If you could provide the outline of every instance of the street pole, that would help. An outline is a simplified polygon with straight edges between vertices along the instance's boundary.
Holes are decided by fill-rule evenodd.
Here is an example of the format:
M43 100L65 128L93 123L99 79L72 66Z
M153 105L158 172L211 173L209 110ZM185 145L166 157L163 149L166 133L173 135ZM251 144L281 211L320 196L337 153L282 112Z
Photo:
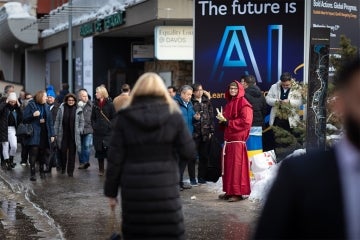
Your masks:
M68 3L69 8L68 23L69 27L68 25L68 76L69 92L73 92L73 88L72 69L73 62L72 55L72 0L69 0Z

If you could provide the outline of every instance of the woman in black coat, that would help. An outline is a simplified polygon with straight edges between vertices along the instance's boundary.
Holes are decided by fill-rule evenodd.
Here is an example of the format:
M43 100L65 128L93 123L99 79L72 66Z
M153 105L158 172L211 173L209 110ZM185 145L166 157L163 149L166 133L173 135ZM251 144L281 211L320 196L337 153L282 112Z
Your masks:
M109 141L111 133L111 121L115 114L115 109L106 89L103 85L96 88L96 98L94 102L92 112L91 119L93 131L93 143L95 150L95 156L98 160L99 166L99 176L104 176L104 162L107 157L107 150L109 145Z
M113 132L110 143L106 178L104 191L106 196L110 198L110 206L115 207L119 187L121 188L122 220L124 239L185 239L181 199L179 193L179 173L177 155L183 160L190 160L196 153L195 144L185 124L178 107L169 94L161 78L156 73L145 73L140 77L135 85L126 108L119 111L114 121Z
M4 158L4 162L2 162L2 166L9 170L15 167L16 163L14 163L14 158L16 154L17 148L17 142L16 131L18 124L22 122L22 113L20 108L20 104L18 102L17 97L15 92L10 92L7 98L2 98L0 102L0 141L2 144L2 155Z

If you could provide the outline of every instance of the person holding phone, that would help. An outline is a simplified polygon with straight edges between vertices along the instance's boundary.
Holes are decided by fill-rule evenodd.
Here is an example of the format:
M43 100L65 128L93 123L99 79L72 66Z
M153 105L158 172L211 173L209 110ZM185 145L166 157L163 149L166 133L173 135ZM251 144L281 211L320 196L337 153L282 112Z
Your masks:
M197 147L198 157L199 162L198 165L198 183L201 184L207 183L205 179L207 171L207 164L209 160L209 152L210 140L214 132L214 110L210 99L204 92L202 85L197 83L192 86L193 88L192 102L194 110L198 116L199 121L193 123L194 128L193 137L195 141Z

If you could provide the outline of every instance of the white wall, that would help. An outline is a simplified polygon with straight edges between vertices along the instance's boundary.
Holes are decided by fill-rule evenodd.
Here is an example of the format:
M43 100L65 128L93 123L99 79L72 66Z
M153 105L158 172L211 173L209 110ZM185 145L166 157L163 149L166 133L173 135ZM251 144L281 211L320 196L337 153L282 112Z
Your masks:
M46 84L50 84L54 86L56 91L58 91L61 89L62 79L63 78L62 73L62 67L63 69L62 62L62 53L61 48L57 48L46 52L46 58L44 66L45 68L45 74Z

